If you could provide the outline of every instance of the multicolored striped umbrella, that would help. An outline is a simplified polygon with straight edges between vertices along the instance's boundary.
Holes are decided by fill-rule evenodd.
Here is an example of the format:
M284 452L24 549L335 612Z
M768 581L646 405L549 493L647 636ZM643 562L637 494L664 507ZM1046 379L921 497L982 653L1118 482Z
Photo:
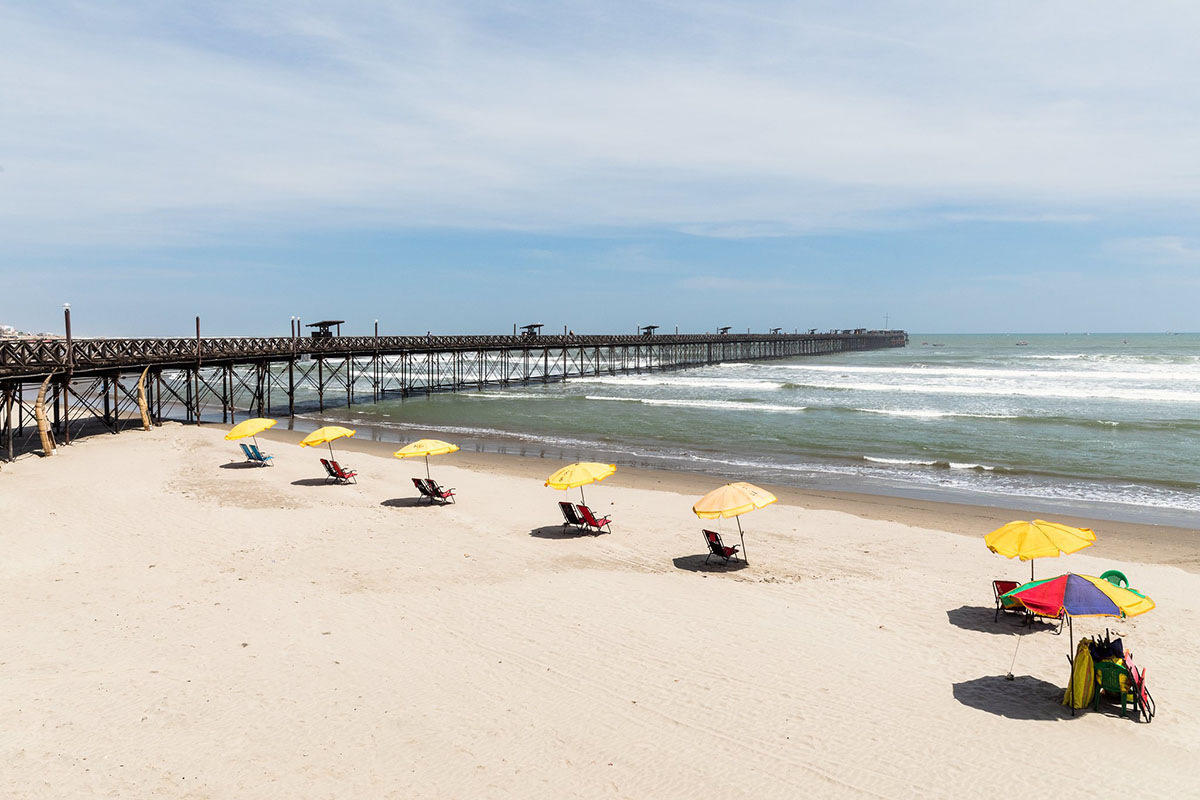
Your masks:
M1072 616L1136 616L1155 608L1154 601L1133 591L1116 586L1105 580L1091 576L1068 573L1057 577L1024 584L1001 596L1013 599L1035 614L1048 617Z

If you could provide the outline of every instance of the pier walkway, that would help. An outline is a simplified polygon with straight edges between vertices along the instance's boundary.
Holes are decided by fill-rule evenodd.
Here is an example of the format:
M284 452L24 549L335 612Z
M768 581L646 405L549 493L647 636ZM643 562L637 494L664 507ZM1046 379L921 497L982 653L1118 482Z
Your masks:
M39 401L45 422L62 443L69 443L72 431L97 424L114 433L130 424L147 425L171 418L192 422L287 413L444 391L464 391L562 380L586 376L687 368L726 362L771 359L906 346L906 332L857 329L823 333L513 336L342 336L317 337L0 340L0 459L9 459L37 436L36 420Z

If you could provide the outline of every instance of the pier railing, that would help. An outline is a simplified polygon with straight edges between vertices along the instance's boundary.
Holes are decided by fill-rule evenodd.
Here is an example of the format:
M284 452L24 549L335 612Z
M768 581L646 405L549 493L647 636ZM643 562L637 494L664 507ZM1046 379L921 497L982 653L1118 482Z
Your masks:
M904 345L906 337L903 331L864 331L851 333L798 334L684 334L647 337L639 335L489 336L350 336L323 338L289 337L236 337L103 339L0 340L0 377L35 376L57 370L136 369L143 366L248 359L283 359L300 356L356 355L442 352L472 350L493 351L532 348L587 348L617 346L658 347L677 345L713 344L717 346L778 343L784 351L790 343L825 342L842 344L835 351Z
M163 419L236 421L238 416L286 413L415 395L551 382L598 375L688 368L725 362L760 360L905 346L905 332L860 330L798 334L739 334L504 336L382 336L0 340L0 458L11 457L15 443L26 441L35 415L33 395L42 390L47 421L66 444L74 429L98 425L115 432L133 419L143 424L143 409L151 422Z

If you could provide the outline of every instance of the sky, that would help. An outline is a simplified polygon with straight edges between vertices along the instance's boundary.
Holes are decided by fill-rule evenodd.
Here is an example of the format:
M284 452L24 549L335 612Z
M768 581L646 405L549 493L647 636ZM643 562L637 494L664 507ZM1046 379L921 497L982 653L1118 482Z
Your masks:
M529 321L588 333L626 332L643 323L684 330L897 327L915 332L1196 331L1200 269L1200 6L1183 2L621 2L188 2L0 2L0 321L26 330L60 330L66 301L77 336L190 335L197 314L207 335L284 335L292 320L345 319L344 332L425 333L503 333Z

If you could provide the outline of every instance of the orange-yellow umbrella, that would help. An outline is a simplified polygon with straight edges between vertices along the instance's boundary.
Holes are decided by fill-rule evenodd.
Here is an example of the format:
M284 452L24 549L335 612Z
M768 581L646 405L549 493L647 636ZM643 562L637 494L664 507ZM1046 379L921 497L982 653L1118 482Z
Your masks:
M734 517L737 522L740 537L742 541L742 554L745 559L744 535L740 523L740 515L762 508L777 501L777 497L768 491L747 482L737 482L724 485L711 491L694 504L693 511L698 517L706 519L716 519Z
M985 543L989 550L1009 558L1031 561L1031 580L1033 580L1033 559L1040 558L1057 557L1061 554L1070 554L1093 544L1096 539L1095 532L1087 528L1077 528L1042 520L1027 521L1012 521L985 536Z
M424 456L427 470L427 478L430 478L428 459L429 455L440 455L452 453L460 450L459 446L441 440L431 439L422 439L411 443L394 452L394 457L402 459L413 457Z
M544 485L554 489L565 490L577 487L581 488L581 501L584 497L582 487L591 483L601 481L615 473L616 469L615 465L592 462L578 462L562 468L551 475L546 481Z
M318 446L321 444L325 444L329 445L331 460L333 456L331 441L345 437L353 437L357 431L338 426L328 426L317 429L302 439L299 444L303 447L310 446Z
M250 436L254 436L258 433L270 428L276 424L277 420L266 418L252 418L235 425L225 436L225 440L234 440Z
M236 425L224 436L226 440L235 440L247 437L254 438L255 447L258 446L256 438L256 434L270 428L276 424L277 420L266 418L251 418Z

